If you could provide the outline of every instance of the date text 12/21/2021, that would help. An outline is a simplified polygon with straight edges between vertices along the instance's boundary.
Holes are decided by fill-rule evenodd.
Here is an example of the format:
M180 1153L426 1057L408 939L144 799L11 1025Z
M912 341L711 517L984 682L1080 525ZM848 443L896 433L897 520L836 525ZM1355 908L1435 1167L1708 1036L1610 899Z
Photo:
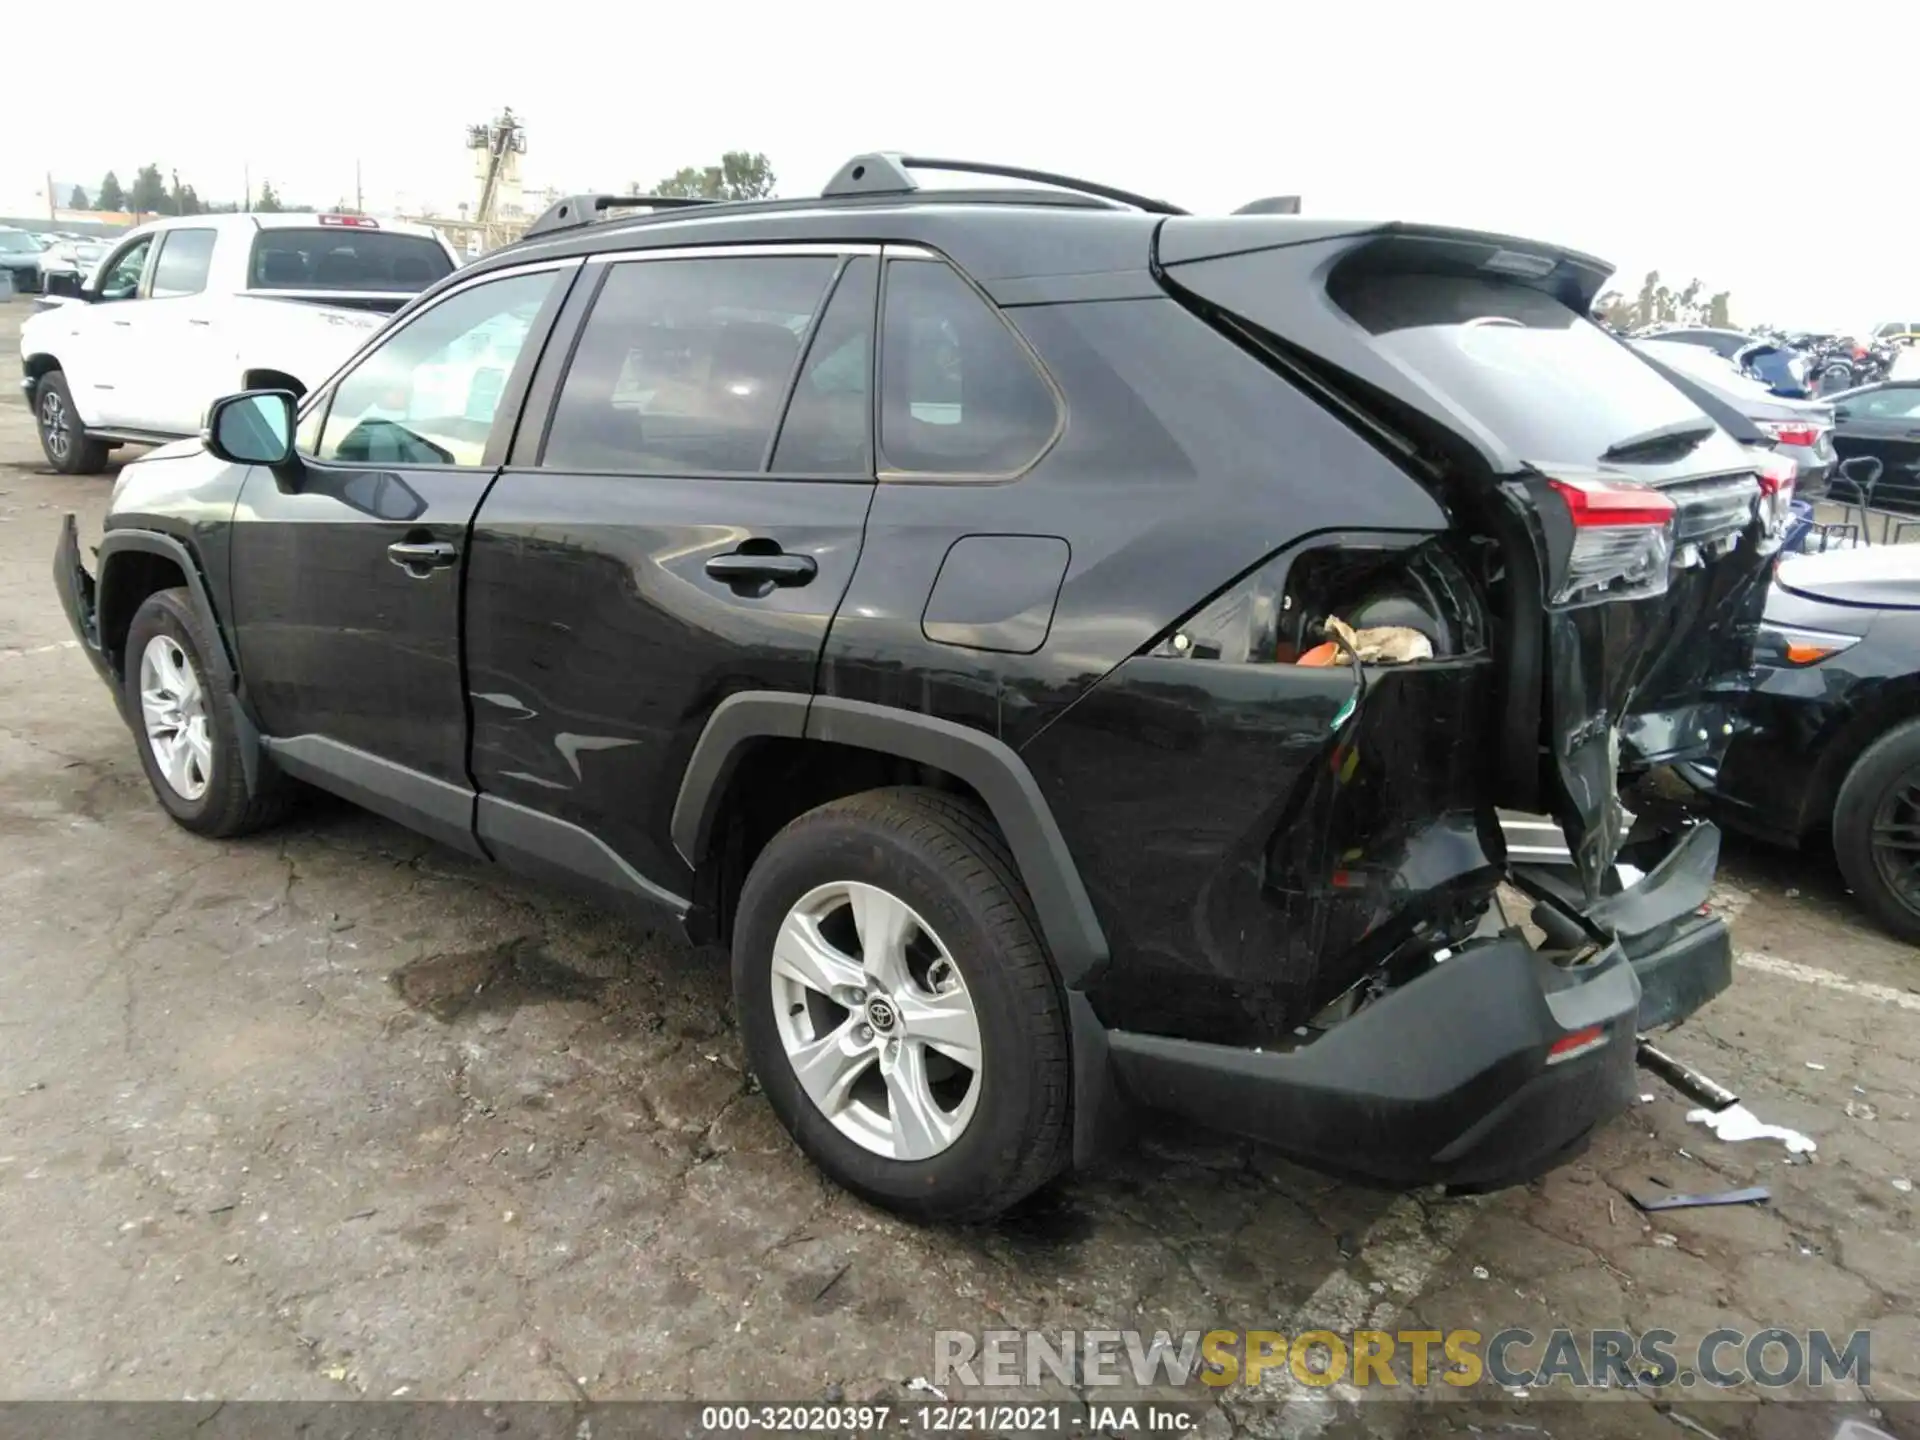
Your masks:
M1030 1404L942 1402L901 1406L878 1404L746 1404L702 1406L700 1430L713 1435L825 1434L862 1436L963 1434L967 1435L1068 1434L1076 1432L1119 1434L1181 1434L1198 1427L1205 1406L1178 1403Z

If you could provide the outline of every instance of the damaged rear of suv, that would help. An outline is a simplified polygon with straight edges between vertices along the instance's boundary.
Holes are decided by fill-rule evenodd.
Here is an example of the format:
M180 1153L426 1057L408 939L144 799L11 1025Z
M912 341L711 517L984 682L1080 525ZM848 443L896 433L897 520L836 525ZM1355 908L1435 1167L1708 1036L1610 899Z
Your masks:
M1766 470L1667 382L1585 317L1607 268L1583 256L1501 237L1410 227L1365 231L1301 220L1172 218L1159 232L1155 271L1178 304L1349 428L1356 448L1333 473L1270 488L1284 543L1158 632L1022 753L1072 774L1080 821L1071 831L1134 963L1109 969L1088 991L1114 1071L1133 1100L1274 1141L1322 1166L1394 1183L1511 1184L1570 1152L1629 1099L1637 1031L1680 1020L1730 983L1729 936L1705 907L1719 848L1710 824L1632 839L1617 789L1628 735L1669 738L1662 760L1721 743L1727 698L1742 686L1792 481ZM1410 628L1425 639L1400 663L1311 664L1327 636L1362 626ZM1499 812L1547 812L1565 834L1572 870L1512 861ZM1433 508L1408 503L1389 528L1366 526L1364 486L1387 484L1354 457L1364 447L1387 459ZM1547 942L1534 946L1495 902L1502 880L1526 892ZM1317 485L1350 497L1350 515L1309 493Z
M1712 745L1744 677L1791 486L1586 315L1607 269L1586 256L1495 235L1260 214L1205 219L1107 187L988 165L859 155L814 199L720 204L578 196L418 299L338 374L299 401L260 391L215 402L204 447L172 446L123 470L92 575L68 520L54 575L84 650L119 697L159 800L188 829L231 836L268 822L293 778L336 791L469 854L680 919L691 937L730 947L742 1050L784 1126L830 1176L873 1200L919 1216L989 1216L1112 1140L1137 1105L1261 1137L1318 1166L1393 1184L1503 1185L1538 1174L1627 1103L1637 1031L1686 1017L1730 981L1729 934L1705 906L1719 847L1711 825L1643 835L1620 804L1621 769ZM1502 826L1515 811L1564 834L1570 866L1528 866ZM1051 190L920 191L915 165L1042 182ZM1533 929L1512 923L1496 898L1506 884L1531 897ZM453 365L483 337L488 367Z

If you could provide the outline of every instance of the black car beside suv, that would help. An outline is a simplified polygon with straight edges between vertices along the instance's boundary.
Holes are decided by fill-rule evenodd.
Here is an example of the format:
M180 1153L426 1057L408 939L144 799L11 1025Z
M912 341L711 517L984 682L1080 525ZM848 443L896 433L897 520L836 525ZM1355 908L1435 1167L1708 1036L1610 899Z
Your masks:
M1209 219L1103 186L988 166L862 155L816 198L703 206L582 196L423 295L311 395L253 392L214 403L205 441L173 444L123 469L91 574L69 519L54 568L68 614L127 717L158 799L189 830L235 836L279 816L296 779L339 793L467 853L682 919L692 937L730 945L743 1047L780 1120L833 1178L875 1201L927 1218L990 1215L1113 1140L1136 1105L1269 1139L1312 1164L1390 1184L1504 1185L1549 1167L1629 1101L1636 1030L1682 1017L1729 983L1728 932L1704 907L1719 842L1711 825L1639 843L1615 794L1622 720L1646 700L1741 674L1785 510L1777 483L1676 389L1585 317L1608 267L1551 246L1471 232L1248 213ZM1496 808L1553 813L1575 862L1557 881L1508 862ZM1531 889L1550 940L1538 948L1493 905L1504 878ZM909 172L930 167L1042 182L1051 188L921 190ZM1395 663L1358 657L1379 626L1419 632ZM1328 631L1362 631L1323 665Z

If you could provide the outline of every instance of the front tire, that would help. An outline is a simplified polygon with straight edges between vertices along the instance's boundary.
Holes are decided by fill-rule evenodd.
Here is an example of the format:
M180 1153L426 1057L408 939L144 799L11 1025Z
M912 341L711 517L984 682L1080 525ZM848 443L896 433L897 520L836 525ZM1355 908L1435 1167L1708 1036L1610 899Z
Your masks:
M1052 1178L1066 1163L1069 1140L1070 1063L1061 997L1005 844L978 810L936 791L888 788L829 803L795 819L762 850L743 888L734 924L733 979L746 1056L779 1119L801 1148L834 1181L870 1201L918 1220L972 1221L993 1217Z
M1863 751L1843 782L1834 808L1833 831L1836 858L1844 877L1865 908L1888 930L1909 943L1920 944L1920 719L1895 727Z
M205 660L219 642L208 630L186 589L174 588L150 595L135 613L125 644L125 708L134 728L137 749L156 797L177 823L198 834L229 838L253 832L283 817L289 800L288 782L268 765L260 766L255 790L248 793L230 688L222 674Z
M62 371L52 370L41 376L34 393L34 411L37 431L46 459L55 471L70 475L90 475L103 473L108 463L108 445L89 435L73 406L72 398Z

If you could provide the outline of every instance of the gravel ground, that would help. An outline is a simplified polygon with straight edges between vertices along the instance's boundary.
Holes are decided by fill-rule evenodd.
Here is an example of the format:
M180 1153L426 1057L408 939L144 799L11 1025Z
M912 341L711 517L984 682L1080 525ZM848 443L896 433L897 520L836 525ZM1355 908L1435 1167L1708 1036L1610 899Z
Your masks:
M1156 1128L1102 1172L1072 1179L993 1228L952 1232L908 1227L828 1187L790 1145L743 1074L722 959L499 876L369 815L318 799L284 829L242 843L206 843L175 828L152 801L123 725L67 630L47 575L59 516L72 509L95 537L112 481L49 475L12 382L0 405L0 982L0 1398L518 1399L907 1397L933 1364L935 1330L1197 1329L1666 1327L1688 1343L1716 1327L1873 1330L1871 1385L1833 1390L1857 1412L1920 1396L1920 959L1855 916L1829 864L1729 844L1718 902L1735 919L1737 986L1663 1043L1819 1144L1812 1163L1790 1163L1778 1144L1717 1142L1659 1082L1578 1161L1527 1188L1471 1199L1377 1194L1314 1176L1246 1143ZM1568 1433L1794 1434L1814 1413L1744 1388L1671 1394L1672 1413L1618 1389L1567 1421L1545 1393L1482 1395L1511 1427L1556 1414ZM1406 1433L1448 1423L1441 1407L1347 1403L1323 1391L1206 1392L1202 1431ZM1715 1189L1769 1185L1771 1204L1640 1215L1628 1191ZM0 304L0 344L11 357L25 302Z

